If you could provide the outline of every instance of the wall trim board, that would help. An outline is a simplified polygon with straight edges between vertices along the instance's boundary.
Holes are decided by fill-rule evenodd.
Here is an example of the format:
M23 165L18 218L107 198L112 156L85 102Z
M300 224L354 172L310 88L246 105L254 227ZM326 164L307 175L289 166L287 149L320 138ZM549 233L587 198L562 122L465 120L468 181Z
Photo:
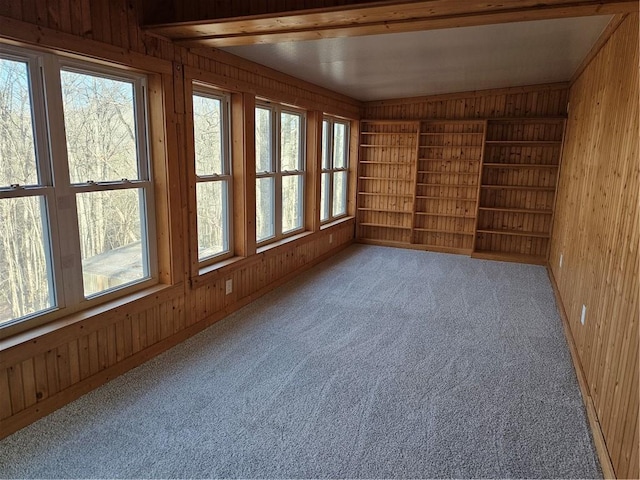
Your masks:
M139 366L163 352L179 344L236 311L294 278L304 272L330 258L354 243L352 239L343 243L251 294L195 323L127 358L102 371L87 378L52 396L25 409L10 417L0 421L0 439L4 438L53 412L58 409L132 369Z
M557 83L537 84L531 85L479 90L455 92L440 94L392 99L388 99L368 102L364 102L364 107L370 107L421 103L441 101L462 98L472 98L497 95L505 95L562 89L566 89L570 86L569 82L555 82Z
M614 471L612 463L599 420L598 420L594 403L589 391L588 385L569 324L568 319L556 280L550 267L547 265L547 271L555 296L557 308L561 318L563 329L581 393L593 439L602 470L603 475L605 479L613 479L617 478Z
M574 84L575 82L581 75L600 51L606 44L610 38L624 21L628 14L618 14L613 16L611 20L602 32L572 76L569 82L570 86Z
M469 249L457 248L452 247L426 246L418 244L412 244L400 242L363 238L358 238L354 241L357 243L369 245L382 246L394 248L409 249L429 252L455 254L466 255L470 256L473 250Z

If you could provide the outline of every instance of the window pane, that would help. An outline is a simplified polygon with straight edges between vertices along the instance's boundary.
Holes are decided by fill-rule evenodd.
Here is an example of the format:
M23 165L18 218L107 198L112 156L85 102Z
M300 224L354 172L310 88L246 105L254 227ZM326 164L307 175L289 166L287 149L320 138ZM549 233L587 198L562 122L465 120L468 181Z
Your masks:
M42 197L0 199L0 216L2 223L0 230L0 299L0 325L18 318L51 308L55 305L49 252L46 229L46 215L45 202Z
M0 186L8 186L12 184L29 185L38 184L38 178L35 157L35 148L29 82L28 65L23 62L0 59Z
M327 120L323 121L322 146L322 169L331 169L330 160L330 147L329 147L331 139L330 138L330 124Z
M292 175L290 176L283 176L282 181L282 233L302 228L302 187L303 175Z
M345 168L346 166L346 124L336 123L334 125L334 168Z
M258 242L274 236L275 232L274 203L275 199L274 192L274 178L258 178L256 182L256 237Z
M272 135L271 114L270 110L262 108L256 108L255 129L256 157L256 172L272 172L272 162L271 153L272 149L271 144Z
M330 186L330 173L322 173L321 178L321 221L329 220L329 204L330 194L329 190Z
M347 172L334 172L333 193L333 216L339 216L346 213L347 185Z
M301 120L301 116L283 112L281 115L281 170L285 171L302 170L300 150Z
M223 140L222 133L222 102L218 99L197 95L193 95L194 140L196 174L200 176L216 174L224 174L222 159Z
M70 178L72 183L80 183L88 181L118 181L124 178L131 180L139 178L137 161L134 95L134 86L132 82L106 78L91 74L66 71L61 71L63 102Z
M145 222L144 213L141 208L144 198L144 189L126 189L84 193L77 194L77 201L84 287L85 296L93 295L123 285L142 280L149 277L146 247L147 239L143 232Z
M203 183L196 183L197 219L198 245L198 254L199 260L205 259L229 250L228 227L227 188L227 181L214 181Z

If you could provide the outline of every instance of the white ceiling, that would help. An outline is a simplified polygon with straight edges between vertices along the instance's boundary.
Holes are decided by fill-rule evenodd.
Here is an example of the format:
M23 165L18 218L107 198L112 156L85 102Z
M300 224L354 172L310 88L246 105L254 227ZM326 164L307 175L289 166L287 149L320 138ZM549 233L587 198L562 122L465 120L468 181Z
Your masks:
M591 16L416 32L231 47L224 48L226 51L360 100L366 101L555 82L568 81L610 20L611 16Z

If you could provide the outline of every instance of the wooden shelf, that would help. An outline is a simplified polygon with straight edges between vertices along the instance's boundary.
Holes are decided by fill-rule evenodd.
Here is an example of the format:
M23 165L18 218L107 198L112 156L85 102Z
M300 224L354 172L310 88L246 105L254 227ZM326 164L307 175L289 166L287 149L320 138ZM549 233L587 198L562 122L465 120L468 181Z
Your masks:
M511 213L537 214L551 215L554 212L550 209L546 210L528 209L513 208L499 207L479 207L479 210L486 211L506 212Z
M489 123L507 123L511 124L528 123L554 123L559 124L568 118L565 116L551 116L549 117L499 117L491 118L487 119Z
M401 124L414 126L417 128L420 123L420 120L395 120L367 119L361 119L360 122L363 123L373 124L386 125L396 125Z
M447 175L456 175L475 176L479 176L479 172L444 172L438 171L422 170L418 170L417 173L422 174L429 174L434 175L432 174Z
M476 198L468 198L452 197L436 196L432 196L416 195L416 198L425 199L431 199L450 200L454 200L470 202L476 202Z
M547 265L546 257L542 256L514 253L508 253L483 250L476 250L471 254L472 258L484 259L488 260L501 261L542 265Z
M385 196L398 197L409 198L413 198L413 194L401 194L391 193L371 192L357 192L358 195L366 195Z
M484 142L488 145L505 145L509 146L512 145L519 146L517 145L530 146L552 146L561 145L562 141L513 141L491 140L487 140Z
M482 166L497 169L512 169L516 168L529 169L555 169L559 167L558 165L552 165L530 164L516 164L494 163L484 163Z
M421 135L419 136L435 136L456 135L479 135L481 136L485 134L482 132L423 132L419 134Z
M409 148L414 149L417 147L414 145L400 145L382 144L378 145L370 144L360 144L360 147L371 148Z
M385 228L396 229L409 230L413 229L410 227L384 224L372 223L360 223L357 225L361 226L370 227Z
M446 158L431 158L421 157L423 158L418 158L419 161L432 161L453 162L473 162L480 163L479 159L468 159Z
M454 144L450 145L420 145L419 148L482 148L483 146L482 144L476 145L465 145Z
M377 161L361 161L358 163L363 164L370 164L391 165L399 165L412 166L412 162L397 162Z
M514 230L492 229L484 229L478 228L477 233L495 234L500 235L520 236L542 238L550 238L550 235L548 233L538 232L533 232Z
M450 234L459 235L472 236L475 234L472 232L464 232L447 230L422 228L415 227L414 229L415 231L433 233L437 233Z
M409 214L413 214L413 212L411 211L404 211L388 209L368 208L360 207L356 210L362 211L366 211L379 212L388 213Z
M360 134L365 135L386 135L405 136L416 136L415 132L385 132L365 132L361 131Z
M426 216L437 217L456 218L469 219L475 219L475 216L465 215L452 214L440 213L418 212L415 212L416 215Z
M473 188L479 186L476 184L472 185L454 184L432 183L417 183L418 186L439 187L460 188Z
M552 192L557 189L554 187L549 187L527 186L519 186L511 185L513 186L505 185L481 185L481 188L486 189L496 189L515 190L544 191L548 191Z
M361 180L381 180L385 181L402 182L412 182L415 180L411 179L392 178L386 177L377 177L359 176L361 177L357 177Z

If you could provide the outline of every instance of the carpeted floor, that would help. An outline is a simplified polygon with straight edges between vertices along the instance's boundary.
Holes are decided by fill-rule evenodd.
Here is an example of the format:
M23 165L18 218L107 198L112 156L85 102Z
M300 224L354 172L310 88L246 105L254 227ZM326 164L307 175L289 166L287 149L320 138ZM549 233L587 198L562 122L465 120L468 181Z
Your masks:
M0 442L0 477L164 477L219 477L268 478L285 477L383 478L469 477L529 478L533 477L592 478L601 475L549 280L543 267L476 260L460 256L355 245L173 349Z

